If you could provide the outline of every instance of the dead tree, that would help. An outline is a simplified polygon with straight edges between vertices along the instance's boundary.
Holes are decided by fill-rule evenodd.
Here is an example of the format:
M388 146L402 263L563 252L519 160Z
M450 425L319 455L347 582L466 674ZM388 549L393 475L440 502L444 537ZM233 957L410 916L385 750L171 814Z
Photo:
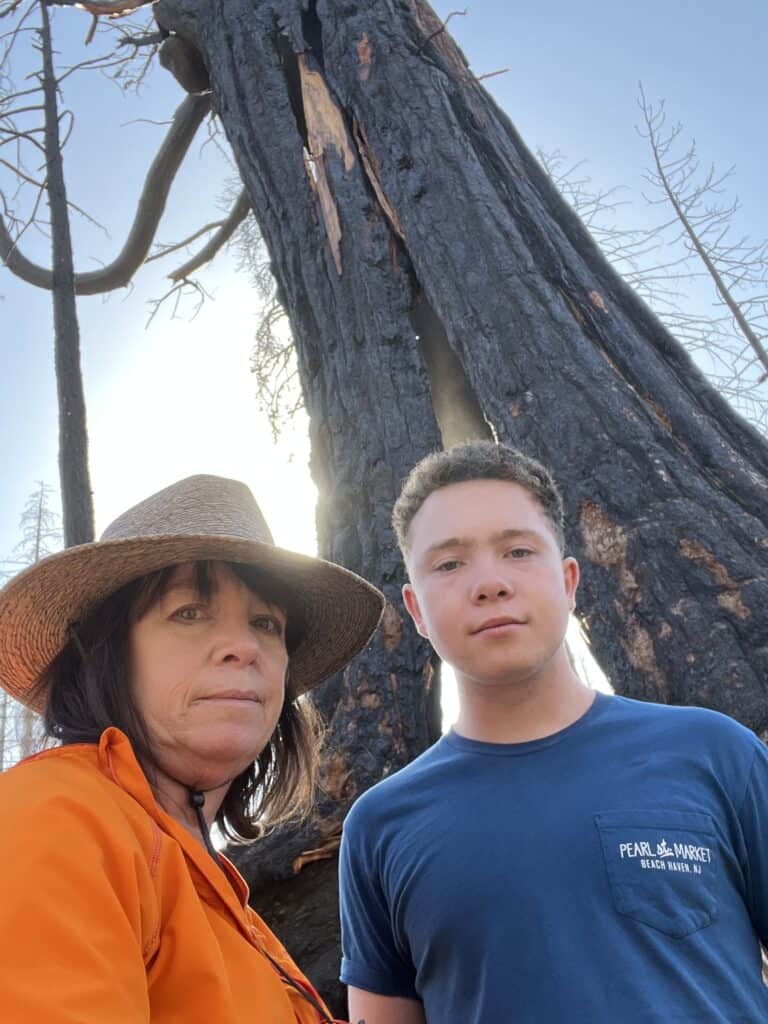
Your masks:
M719 392L760 432L768 435L768 358L764 347L768 334L768 242L734 237L734 216L742 207L737 199L725 200L726 184L734 169L719 175L713 167L701 174L694 143L681 152L677 146L682 126L666 129L664 102L653 108L641 92L639 102L644 124L638 131L649 140L654 167L643 176L653 190L643 194L644 213L652 215L651 225L630 228L632 202L619 187L596 189L580 162L571 165L560 151L536 153L556 187L569 201L611 263L684 346Z
M21 538L10 558L0 559L0 586L18 572L61 548L63 539L60 519L51 507L50 500L53 488L38 480L36 490L29 496L20 519ZM0 694L0 772L37 750L42 739L39 717L34 711L18 703L3 690Z
M58 84L54 67L51 28L47 3L41 3L27 8L14 29L4 38L0 71L4 78L16 38L36 6L41 17L36 46L40 53L41 63L36 86L18 90L4 88L0 94L0 141L15 148L18 162L13 169L20 180L36 185L38 193L36 208L44 193L49 208L52 257L51 287L53 303L54 347L59 419L59 465L65 541L68 546L92 541L94 535L93 510L89 472L86 415L80 359L80 341L74 289L73 257L67 196L63 167L61 123L63 116L59 109ZM22 150L33 147L42 156L44 180L38 183L24 173ZM42 114L43 128L20 127L18 122L35 110ZM8 6L0 10L0 16L10 13Z
M719 391L729 396L737 408L765 429L768 425L768 389L764 386L768 376L768 239L755 242L747 237L735 237L733 220L740 208L739 200L724 201L723 193L734 168L719 174L713 166L702 172L695 142L680 151L681 124L668 128L664 101L653 106L647 99L641 85L639 104L643 122L639 133L648 140L654 164L644 175L655 196L648 201L673 213L661 230L669 229L699 269L702 265L713 288L718 314L704 319L679 313L674 319L677 335L685 335L689 350L699 351L706 360L708 376L716 382Z
M436 734L435 679L429 651L404 624L398 591L404 575L389 526L389 511L406 471L425 452L460 437L495 435L548 462L566 491L568 544L584 568L579 610L597 658L619 692L650 700L702 704L728 712L766 736L768 724L765 684L768 666L768 446L709 385L677 342L611 267L503 114L485 92L425 0L259 0L161 0L153 6L160 27L198 51L210 77L211 101L224 127L270 253L282 303L290 318L311 432L313 473L322 497L318 515L321 553L375 580L390 599L382 628L368 651L316 696L329 724L323 794L310 826L274 835L238 855L260 907L329 998L339 955L333 939L334 850L344 812L356 794L418 753ZM121 4L80 2L95 14L113 14Z
M0 4L0 20L16 14L18 20L0 40L0 144L15 153L15 163L0 156L0 164L12 172L18 186L32 186L36 193L28 217L22 217L0 189L0 258L16 277L52 293L54 332L54 356L59 418L59 469L65 546L90 542L94 536L94 516L88 460L88 442L76 296L103 293L129 284L136 271L147 259L174 177L198 128L210 108L208 97L190 96L180 106L146 178L132 228L120 253L110 264L93 272L75 273L70 223L70 209L64 175L62 125L68 122L68 136L73 117L59 106L60 82L77 68L56 75L48 3L42 0L19 12L19 2ZM36 9L41 16L35 46L42 58L36 86L16 88L8 72L14 52ZM51 269L35 264L22 253L23 236L31 224L38 222L43 196L47 200L52 254ZM229 219L206 226L213 245L222 245L249 211L241 198ZM170 40L165 62L183 76L187 65L179 55L184 49L178 40ZM28 150L43 163L44 177L38 181L26 168L25 156ZM110 57L84 62L95 69L110 64ZM42 126L29 121L35 114L42 114ZM180 274L183 286L186 264Z

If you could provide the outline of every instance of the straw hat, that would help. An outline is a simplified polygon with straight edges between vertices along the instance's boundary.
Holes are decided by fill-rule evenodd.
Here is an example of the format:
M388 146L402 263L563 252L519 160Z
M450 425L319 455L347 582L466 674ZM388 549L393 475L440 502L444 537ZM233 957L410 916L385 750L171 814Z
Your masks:
M293 597L287 614L299 628L299 640L291 655L291 677L296 693L304 692L341 668L366 645L377 625L384 605L384 595L357 575L331 563L277 548L252 492L239 481L199 474L179 481L134 506L109 525L99 541L66 549L33 565L0 590L0 685L13 697L38 711L43 709L46 693L32 692L41 675L66 644L68 625L81 619L102 600L133 579L174 564L200 560L217 560L254 565L277 579Z

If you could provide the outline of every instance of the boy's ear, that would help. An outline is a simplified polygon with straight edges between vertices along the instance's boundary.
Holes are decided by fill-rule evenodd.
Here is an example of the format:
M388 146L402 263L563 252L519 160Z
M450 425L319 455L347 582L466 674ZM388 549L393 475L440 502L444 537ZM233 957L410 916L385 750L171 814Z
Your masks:
M402 595L405 606L413 621L419 634L426 639L429 639L429 635L425 625L416 594L411 584L409 583L403 586L402 591Z
M569 611L574 612L576 604L576 593L580 578L580 572L578 564L574 558L569 556L563 560L563 564L564 582L569 604Z

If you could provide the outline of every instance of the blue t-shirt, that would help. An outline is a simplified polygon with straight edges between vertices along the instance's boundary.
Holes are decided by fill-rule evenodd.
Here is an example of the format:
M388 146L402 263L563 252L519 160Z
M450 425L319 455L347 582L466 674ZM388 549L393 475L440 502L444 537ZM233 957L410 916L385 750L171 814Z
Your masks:
M450 733L410 765L362 795L346 819L341 857L342 981L374 993L422 1000L429 1024L735 1024L768 1022L768 991L761 979L760 941L768 943L768 751L751 732L723 715L697 708L673 708L598 694L590 710L572 726L544 739L518 744L485 744Z

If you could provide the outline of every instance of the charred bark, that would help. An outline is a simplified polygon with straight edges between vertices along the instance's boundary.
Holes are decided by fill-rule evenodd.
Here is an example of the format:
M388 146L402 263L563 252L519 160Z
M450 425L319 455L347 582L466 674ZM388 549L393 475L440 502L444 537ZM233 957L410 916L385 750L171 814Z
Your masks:
M420 752L436 733L435 691L428 650L405 626L399 591L403 572L388 522L391 506L408 468L441 440L435 412L451 388L465 435L494 433L551 465L566 494L568 545L584 568L580 610L594 653L619 692L649 700L702 704L727 712L764 735L768 729L768 528L768 446L715 394L674 339L610 267L507 120L474 78L458 49L423 0L310 1L162 0L156 7L164 25L198 45L210 75L212 95L265 238L296 341L300 375L311 423L313 472L323 497L317 514L322 553L376 581L390 598L382 630L365 655L319 691L316 700L330 722L323 791L317 817L303 830L283 831L237 856L261 907L275 902L274 880L284 877L289 894L308 850L331 854L345 810L355 795ZM295 951L301 939L296 902L281 934ZM419 305L428 313L430 352L418 343Z

